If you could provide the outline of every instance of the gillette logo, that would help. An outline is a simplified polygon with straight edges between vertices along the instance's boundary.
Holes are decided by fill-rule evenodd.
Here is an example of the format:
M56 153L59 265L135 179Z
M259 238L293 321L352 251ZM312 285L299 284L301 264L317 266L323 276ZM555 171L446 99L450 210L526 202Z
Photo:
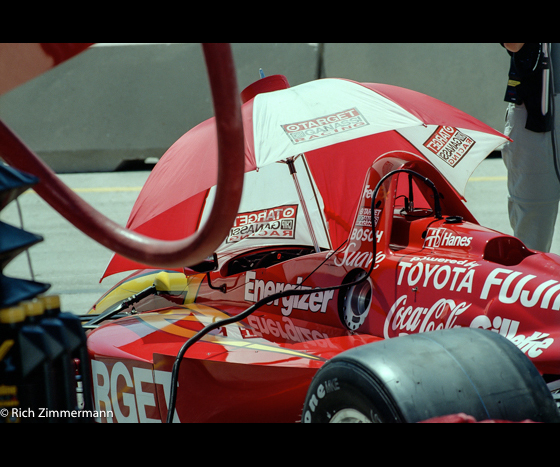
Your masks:
M424 247L448 247L459 246L466 247L470 245L473 237L462 236L460 235L455 235L453 231L448 230L445 228L429 228L424 243Z

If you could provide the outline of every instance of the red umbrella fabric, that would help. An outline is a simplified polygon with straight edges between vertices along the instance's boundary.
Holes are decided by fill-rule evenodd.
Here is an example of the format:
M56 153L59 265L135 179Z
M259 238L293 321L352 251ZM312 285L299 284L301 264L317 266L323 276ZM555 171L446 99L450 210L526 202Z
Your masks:
M245 137L245 183L238 219L217 253L244 246L284 243L310 244L309 231L305 226L304 213L288 168L280 162L295 158L298 178L320 248L336 247L347 239L366 171L377 157L392 151L412 152L429 160L462 196L468 179L478 164L491 152L507 140L504 135L465 113L432 97L411 90L384 84L360 83L343 79L328 78L269 92L261 92L241 105ZM184 134L164 155L152 171L132 210L127 227L140 233L164 240L173 240L191 235L204 221L205 208L211 207L212 188L217 182L217 146L214 119L210 118ZM145 267L114 254L103 276ZM266 88L264 79L258 82L260 88Z

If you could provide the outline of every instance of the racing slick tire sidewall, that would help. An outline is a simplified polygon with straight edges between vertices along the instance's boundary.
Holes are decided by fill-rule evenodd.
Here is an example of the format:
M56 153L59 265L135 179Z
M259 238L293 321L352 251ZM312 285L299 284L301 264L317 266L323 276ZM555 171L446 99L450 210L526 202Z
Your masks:
M359 346L341 353L326 363L316 374L309 388L302 412L302 422L318 423L341 419L348 421L346 416L336 416L339 411L349 412L351 421L392 422L417 422L447 415L465 413L478 421L491 420L559 422L560 415L550 392L534 365L517 347L504 337L490 331L471 328L455 328L393 338Z
M319 377L314 378L307 395L303 412L302 423L330 423L335 416L344 410L351 409L358 412L366 422L401 422L402 419L394 403L373 376L367 371L354 363L345 361L328 362L322 369Z

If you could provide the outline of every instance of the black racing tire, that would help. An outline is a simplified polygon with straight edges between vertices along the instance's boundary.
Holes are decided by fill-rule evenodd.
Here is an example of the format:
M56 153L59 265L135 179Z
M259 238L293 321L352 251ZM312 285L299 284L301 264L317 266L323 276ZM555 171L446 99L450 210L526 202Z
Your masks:
M387 423L392 422L405 422L397 406L377 380L370 372L350 361L331 361L324 365L313 380L308 391L303 411L302 423L360 422L368 423L373 422Z
M486 330L467 328L456 328L394 338L365 345L343 352L329 361L318 371L309 387L302 414L302 423L347 422L417 422L446 415L462 413L473 416L477 421L490 420L560 422L560 414L546 384L532 363L516 346L500 335Z

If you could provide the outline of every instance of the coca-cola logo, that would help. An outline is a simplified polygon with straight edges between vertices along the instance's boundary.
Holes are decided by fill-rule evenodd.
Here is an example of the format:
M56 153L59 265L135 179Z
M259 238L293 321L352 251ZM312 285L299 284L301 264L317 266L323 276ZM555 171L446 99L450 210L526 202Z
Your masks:
M407 334L425 332L456 327L455 323L458 317L471 306L471 303L464 302L456 303L455 300L442 298L429 307L424 307L407 305L407 295L402 295L391 307L384 323L383 334L385 338L389 338Z

